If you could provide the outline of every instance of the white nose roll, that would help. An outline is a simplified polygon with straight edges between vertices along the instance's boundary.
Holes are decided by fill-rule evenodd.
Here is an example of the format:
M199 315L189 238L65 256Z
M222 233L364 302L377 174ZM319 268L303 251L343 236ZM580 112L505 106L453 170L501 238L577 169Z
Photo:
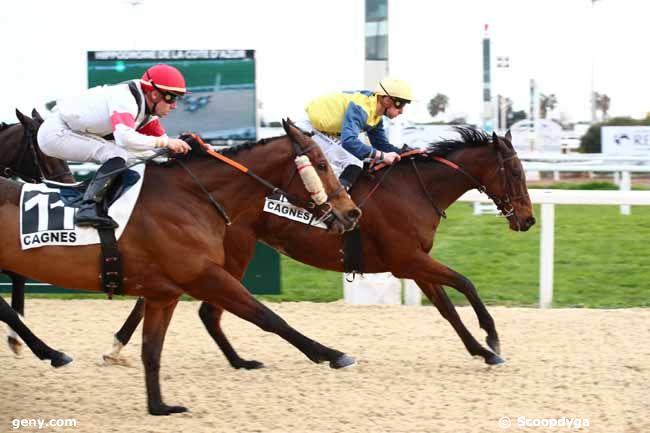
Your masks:
M299 174L306 189L310 194L314 202L318 205L322 204L328 199L322 183L310 161L306 155L302 155L295 158L295 162Z

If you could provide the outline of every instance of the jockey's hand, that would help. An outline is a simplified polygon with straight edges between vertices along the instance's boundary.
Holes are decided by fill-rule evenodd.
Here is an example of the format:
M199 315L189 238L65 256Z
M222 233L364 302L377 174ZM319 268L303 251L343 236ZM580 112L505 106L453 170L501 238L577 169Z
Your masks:
M189 152L191 149L190 145L184 141L180 139L174 138L169 138L169 143L168 141L167 148L168 148L174 153L181 153L185 154Z
M401 158L399 154L395 152L385 152L387 153L383 153L383 160L386 164L391 165L400 160Z

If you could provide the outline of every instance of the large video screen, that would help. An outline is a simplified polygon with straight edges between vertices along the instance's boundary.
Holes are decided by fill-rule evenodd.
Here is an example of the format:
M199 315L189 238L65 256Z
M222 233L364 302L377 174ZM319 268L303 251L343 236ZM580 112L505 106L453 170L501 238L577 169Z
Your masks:
M105 84L114 84L141 77L147 68L158 63L166 63L179 69L185 76L189 94L179 98L177 109L161 120L169 136L177 136L181 133L189 131L197 133L213 144L234 144L238 142L256 140L255 58L253 50L157 50L153 51L96 51L88 52L88 83L89 87Z

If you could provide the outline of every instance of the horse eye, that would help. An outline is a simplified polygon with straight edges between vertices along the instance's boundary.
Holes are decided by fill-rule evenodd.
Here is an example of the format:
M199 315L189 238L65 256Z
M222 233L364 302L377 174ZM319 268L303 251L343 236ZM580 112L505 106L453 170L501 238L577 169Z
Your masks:
M322 163L318 163L320 164L317 164L317 169L322 172L323 172L327 171L327 167L326 164Z
M517 178L521 177L521 173L522 174L520 170L512 170L512 175Z

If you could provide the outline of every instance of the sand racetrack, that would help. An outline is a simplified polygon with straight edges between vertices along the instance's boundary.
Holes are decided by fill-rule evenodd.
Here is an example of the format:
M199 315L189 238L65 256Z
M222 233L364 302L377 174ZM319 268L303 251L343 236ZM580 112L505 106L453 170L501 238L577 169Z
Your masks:
M340 302L327 304L299 303L270 304L271 308L301 332L327 345L357 357L357 367L334 371L325 364L315 365L282 339L228 314L223 319L224 330L242 357L265 362L266 368L253 371L232 370L197 318L197 302L181 302L172 320L163 351L161 381L165 403L189 406L190 413L157 418L146 414L143 366L140 361L141 329L122 353L131 361L132 367L105 367L97 364L101 354L109 349L115 332L134 303L130 301L81 300L27 300L27 322L46 343L75 357L74 364L56 370L27 351L17 358L7 348L3 331L0 358L3 371L0 381L0 431L83 432L229 432L520 432L527 431L650 432L650 309L611 310L490 308L500 334L505 365L493 369L468 355L452 328L432 307L380 306L349 306ZM73 419L77 427L12 428L13 419ZM478 340L485 339L470 308L458 308L464 321ZM520 426L521 422L548 424L553 417L561 424L576 417L571 426Z

